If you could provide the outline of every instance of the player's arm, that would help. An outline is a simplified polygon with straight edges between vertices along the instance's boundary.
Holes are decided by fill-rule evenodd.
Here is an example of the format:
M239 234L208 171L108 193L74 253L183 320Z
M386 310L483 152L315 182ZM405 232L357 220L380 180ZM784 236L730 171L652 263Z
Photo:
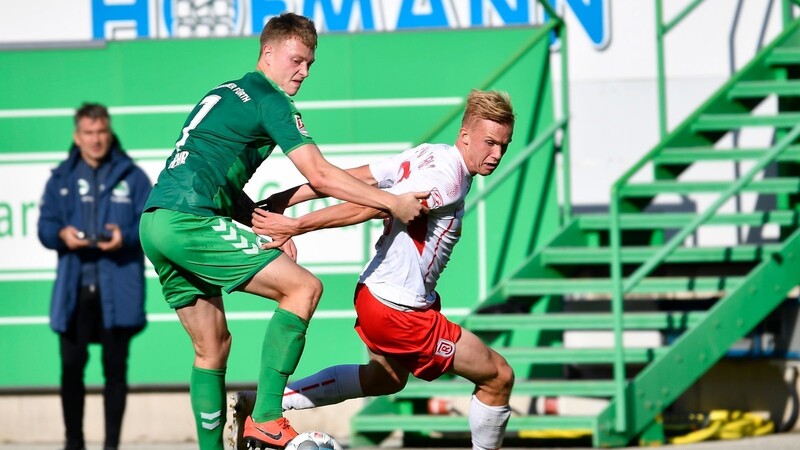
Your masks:
M397 196L365 184L352 175L328 162L321 154L317 146L313 144L305 144L291 151L287 155L293 163L307 180L312 189L328 196L389 212L403 222L407 223L428 210L419 202L428 196L427 192L409 193Z
M352 203L346 202L314 211L295 219L260 209L256 209L252 217L253 231L258 234L270 236L273 242L261 245L266 249L279 247L293 237L313 231L328 228L336 228L361 223L374 218L384 218L389 216L386 212L376 209Z
M289 207L309 200L326 197L328 196L311 187L310 183L305 183L274 194L268 198L259 202L258 205L263 206L267 209L274 212L281 213ZM373 177L368 165L364 165L353 168L345 169L345 171L360 181L371 186L377 186L377 182Z

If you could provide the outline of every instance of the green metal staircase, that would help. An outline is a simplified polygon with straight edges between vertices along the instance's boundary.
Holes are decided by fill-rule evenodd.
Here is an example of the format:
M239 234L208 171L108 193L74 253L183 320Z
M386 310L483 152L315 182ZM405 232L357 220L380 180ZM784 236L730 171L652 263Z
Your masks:
M518 377L512 397L575 396L607 398L609 403L598 415L576 416L543 415L527 410L511 415L506 436L523 436L535 430L580 430L590 433L596 447L625 446L632 442L664 442L664 432L658 416L781 303L797 284L800 271L800 235L798 203L800 188L800 20L786 24L785 30L612 186L610 213L572 216L546 246L534 252L505 279L496 284L483 302L462 323L508 359ZM374 445L396 429L413 436L469 432L466 415L428 415L429 397L470 396L472 385L456 378L427 383L410 382L405 390L393 396L373 400L353 420L353 446ZM765 241L706 246L693 242L699 230L768 226L778 227L779 237ZM771 127L776 143L760 148L723 148L731 133L752 127ZM714 200L706 209L687 212L660 212L656 206L663 195L681 196L710 194ZM695 180L685 175L691 169L718 162L741 163L747 170L736 179ZM605 330L614 336L612 348L578 348L564 346L564 332ZM746 193L776 198L774 207L766 211L719 212L734 196ZM647 349L622 345L626 331L656 330L664 344ZM778 113L753 113L765 100L777 98ZM577 377L571 367L589 367L590 377ZM651 173L650 181L631 180L639 173ZM777 167L777 177L764 176L767 167Z

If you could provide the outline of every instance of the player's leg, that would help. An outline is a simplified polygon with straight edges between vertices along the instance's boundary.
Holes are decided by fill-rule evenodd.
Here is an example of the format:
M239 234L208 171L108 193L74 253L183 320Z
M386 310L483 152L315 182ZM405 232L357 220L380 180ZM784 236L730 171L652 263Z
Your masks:
M278 301L279 305L267 329L259 388L259 397L255 413L272 421L277 430L259 440L276 447L282 446L295 433L281 417L280 401L288 373L293 372L304 344L307 321L321 296L321 285L315 277L277 250L264 250L259 247L264 240L247 229L240 228L227 217L203 217L160 209L142 215L140 230L142 247L158 272L165 298L178 313L193 342L196 354L192 386L204 386L205 391L221 392L211 405L202 406L197 410L210 406L216 411L224 406L224 371L230 346L230 335L224 320L221 293L242 290ZM205 422L198 424L198 434L208 434L200 427L217 429L214 412L205 416ZM218 448L222 446L220 428ZM248 429L246 421L245 437Z
M362 365L339 365L330 367L304 378L288 384L284 392L282 405L284 410L293 409L305 409L334 404L353 398L393 394L402 390L407 381L410 372L393 359L371 353L369 363Z
M461 338L457 341L453 372L475 383L476 389L471 402L469 414L470 427L474 449L496 449L501 446L510 412L509 400L514 380L513 371L504 358L496 352L488 347L476 336L467 330L462 330Z
M281 447L297 434L283 417L282 398L289 376L294 373L305 346L305 336L308 323L318 303L322 293L322 284L318 279L287 256L281 254L240 287L241 290L275 300L278 305L267 327L263 342L256 402L251 416L245 423L244 436L250 446L260 446Z
M190 379L190 397L195 422L200 450L223 450L225 390L225 374L231 339L225 318L221 295L223 289L212 279L218 274L214 272L203 278L203 271L217 271L221 269L214 263L227 261L226 247L213 227L219 223L212 218L201 217L162 209L143 213L140 223L140 235L142 247L158 274L165 300L174 309L191 340L195 352Z
M191 339L195 354L190 381L190 397L195 420L199 446L203 450L222 450L225 418L225 373L232 339L228 329L221 296L207 299L198 298L193 302L176 310L181 322Z

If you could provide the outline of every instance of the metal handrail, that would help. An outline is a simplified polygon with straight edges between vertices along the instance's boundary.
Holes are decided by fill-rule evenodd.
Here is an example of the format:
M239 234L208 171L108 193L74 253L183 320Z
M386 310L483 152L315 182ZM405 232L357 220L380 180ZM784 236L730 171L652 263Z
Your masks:
M782 10L783 26L785 27L791 23L794 19L794 15L793 6L800 6L800 0L783 0L782 5Z
M656 0L655 6L656 30L657 68L657 80L659 119L659 127L660 137L663 141L668 132L667 115L666 82L664 48L664 40L667 34L673 29L701 4L706 0L694 0L675 15L675 17L667 23L664 23L663 12L663 0ZM782 12L783 26L785 27L790 24L793 20L794 15L793 6L800 6L800 0L782 0Z
M671 30L698 6L705 0L695 0L678 13L669 23L664 24L663 17L663 0L656 0L655 12L656 16L656 36L657 58L658 88L659 126L661 140L665 138L667 134L667 117L665 67L664 54L664 39L667 33Z
M621 432L627 428L627 414L625 398L625 374L622 335L623 328L622 319L624 293L629 292L657 266L661 263L692 233L715 214L722 205L754 179L757 174L774 161L800 136L800 124L796 126L763 156L756 163L750 170L730 186L702 213L685 226L660 249L623 282L621 256L621 237L619 195L621 185L617 182L612 189L610 212L611 219L610 238L612 253L611 269L613 290L612 297L612 309L615 349L614 372L617 400L616 429Z
M610 269L612 281L612 313L615 350L613 364L616 404L615 429L619 432L625 432L627 428L626 374L625 369L623 339L623 297L672 252L679 246L681 242L712 216L726 200L738 192L761 170L783 152L800 133L800 126L793 128L791 132L758 161L754 167L722 193L718 199L705 211L684 227L654 255L638 268L623 285L621 254L621 241L620 194L622 189L638 171L651 161L653 156L660 151L659 145L640 159L613 184L610 193L610 244L611 254ZM667 137L666 89L664 61L664 36L705 0L695 0L686 6L671 20L665 24L663 18L663 0L656 0L656 33L659 111L659 128L662 141ZM784 27L790 23L793 15L791 4L800 5L800 0L784 0L783 5Z
M767 165L775 161L800 135L800 124L796 126L764 155L756 163L748 172L731 185L701 214L683 228L676 234L655 254L630 275L622 286L622 293L629 292L661 262L667 257L692 233L701 225L707 221L722 205L751 181L757 173L764 169Z

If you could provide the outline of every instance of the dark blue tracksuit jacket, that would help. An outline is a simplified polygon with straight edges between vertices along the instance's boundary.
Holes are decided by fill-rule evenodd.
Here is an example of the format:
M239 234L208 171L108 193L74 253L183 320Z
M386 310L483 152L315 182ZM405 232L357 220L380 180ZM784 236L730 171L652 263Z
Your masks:
M85 223L87 218L81 203L76 168L80 159L80 152L77 146L73 145L66 160L54 169L47 183L40 207L40 215L38 223L38 236L44 247L58 251L57 273L53 291L50 315L50 325L53 330L60 333L66 332L76 308L81 281L81 255L75 251L69 251L58 235L63 226L71 225L81 231L98 227L102 232L105 224L115 224L119 226L123 237L123 247L116 252L96 252L97 276L102 307L104 329L123 327L142 329L146 323L144 308L144 258L139 239L139 219L152 186L148 177L121 148L115 137L108 159L103 164L109 164L109 169L96 172L106 176L96 181L106 189L96 191L95 199L97 227Z

